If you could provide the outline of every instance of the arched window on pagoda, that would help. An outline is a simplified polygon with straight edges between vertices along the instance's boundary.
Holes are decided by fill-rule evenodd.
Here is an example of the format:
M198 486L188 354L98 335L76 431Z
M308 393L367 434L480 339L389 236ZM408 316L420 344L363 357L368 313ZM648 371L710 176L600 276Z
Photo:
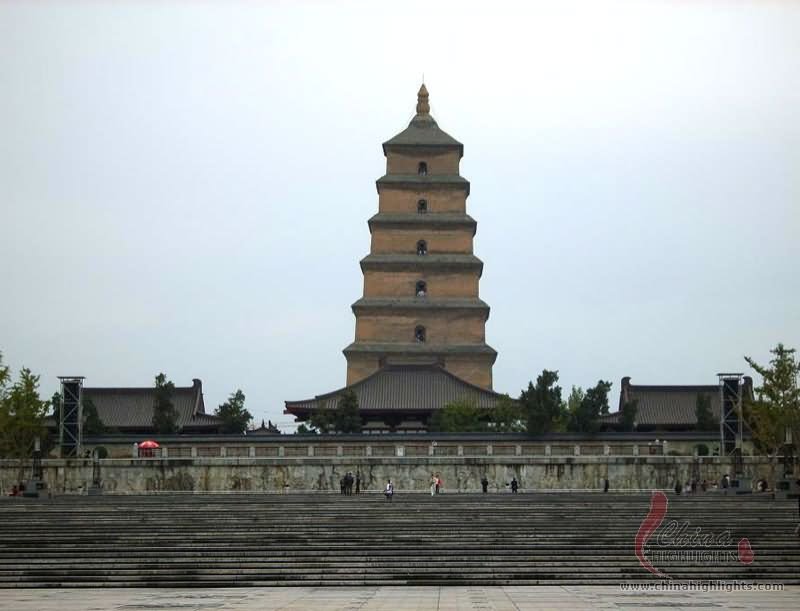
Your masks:
M415 329L415 340L420 343L424 343L426 340L426 330L424 326L417 326Z
M428 204L427 200L423 199L419 199L417 203L417 211L418 213L423 214L427 212L428 210Z
M427 285L425 281L421 280L416 282L415 293L416 297L427 297Z
M426 162L419 162L418 167L418 175L423 176L427 176L428 172L428 167Z
M427 242L424 240L419 240L417 243L416 249L417 255L423 256L428 254L427 246Z

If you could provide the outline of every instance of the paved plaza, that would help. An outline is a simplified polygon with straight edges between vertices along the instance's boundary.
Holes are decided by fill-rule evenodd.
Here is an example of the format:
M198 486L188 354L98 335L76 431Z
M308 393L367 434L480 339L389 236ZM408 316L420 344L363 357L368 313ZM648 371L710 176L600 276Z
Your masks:
M530 609L562 609L566 610L599 609L635 610L644 608L766 610L800 608L800 586L788 586L781 592L622 592L618 587L601 586L437 587L388 587L354 588L297 588L185 589L40 589L0 591L0 611L146 611L168 610L192 611L215 610L258 611L278 610L285 611L368 611L445 610L522 611Z

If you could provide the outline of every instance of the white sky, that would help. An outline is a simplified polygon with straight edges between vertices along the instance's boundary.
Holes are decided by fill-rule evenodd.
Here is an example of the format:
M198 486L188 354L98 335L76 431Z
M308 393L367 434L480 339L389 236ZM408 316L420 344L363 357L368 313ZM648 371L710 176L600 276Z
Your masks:
M402 130L411 118L423 71L439 125L466 145L461 173L473 183L467 211L478 220L475 252L485 263L480 295L492 306L486 340L500 352L494 369L495 389L515 395L544 368L559 369L564 388L610 379L616 392L624 374L637 383L715 383L717 371L746 371L745 353L764 361L777 341L800 348L800 285L797 272L800 213L800 2L743 1L435 2L10 2L0 0L0 349L14 369L24 365L41 374L45 397L57 389L57 374L85 375L90 386L149 385L160 370L181 386L202 378L209 412L240 387L254 416L284 423L283 400L304 398L343 386L346 366L341 350L354 339L352 304L363 292L358 260L370 249L366 220L378 210L374 181L385 172L380 143Z

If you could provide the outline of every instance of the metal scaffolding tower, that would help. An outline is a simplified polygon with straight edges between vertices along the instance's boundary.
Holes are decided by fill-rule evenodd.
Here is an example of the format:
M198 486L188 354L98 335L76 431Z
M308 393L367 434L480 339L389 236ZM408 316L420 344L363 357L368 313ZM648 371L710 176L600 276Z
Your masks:
M80 456L82 449L83 415L82 396L83 376L60 376L61 386L61 403L59 409L59 435L60 457L65 458Z

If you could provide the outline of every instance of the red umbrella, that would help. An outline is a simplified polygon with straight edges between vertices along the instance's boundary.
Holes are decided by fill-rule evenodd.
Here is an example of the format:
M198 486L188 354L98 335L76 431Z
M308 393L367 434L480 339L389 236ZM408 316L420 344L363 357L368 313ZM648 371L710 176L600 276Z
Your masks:
M151 440L147 440L138 444L139 449L155 449L160 447L159 444L155 441Z

